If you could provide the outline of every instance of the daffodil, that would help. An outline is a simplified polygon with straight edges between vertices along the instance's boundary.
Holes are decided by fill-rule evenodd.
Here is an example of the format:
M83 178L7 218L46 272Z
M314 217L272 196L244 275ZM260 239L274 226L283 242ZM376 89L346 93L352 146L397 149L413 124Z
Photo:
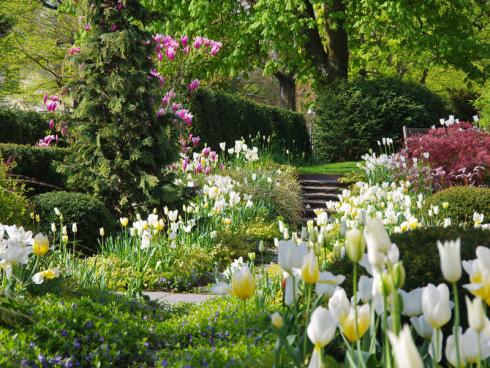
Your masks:
M41 271L37 273L32 276L32 281L36 284L41 284L46 280L50 280L59 277L60 273L58 268L49 268L49 269L42 271Z

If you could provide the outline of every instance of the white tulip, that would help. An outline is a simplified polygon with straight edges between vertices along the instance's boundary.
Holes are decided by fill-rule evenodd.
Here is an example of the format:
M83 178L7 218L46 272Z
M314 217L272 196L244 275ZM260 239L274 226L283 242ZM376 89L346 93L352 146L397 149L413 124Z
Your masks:
M329 300L328 305L329 309L336 320L339 321L345 316L349 313L351 306L346 294L345 290L339 287L335 291L333 295Z
M490 355L490 339L483 337L479 337L479 333L471 328L468 328L462 336L460 340L460 344L462 345L463 359L468 363L476 364L478 360L480 354L480 360L486 360Z
M383 224L379 219L367 218L366 220L366 224L364 228L364 234L366 241L368 249L371 248L378 252L387 253L392 244L389 237Z
M315 309L311 316L307 329L307 334L314 347L313 353L308 368L322 368L322 358L321 349L334 339L337 326L337 322L331 312L327 309L320 306Z
M290 274L294 273L293 272L293 268L301 268L303 260L305 256L308 252L308 248L304 243L297 245L292 241L279 241L278 248L278 262L282 269Z
M445 352L446 358L451 365L455 367L464 367L466 362L465 363L463 348L461 328L460 327L458 332L459 336L459 354L460 360L458 363L458 355L456 349L455 336L451 335L447 338Z
M299 284L297 279L292 275L286 273L287 277L286 277L284 293L284 300L285 304L289 306L293 305L293 304L297 298L297 296L299 288Z
M339 285L345 280L345 276L341 275L336 276L329 272L321 272L320 277L315 287L315 292L319 295L323 295L329 298L333 295L337 286Z
M77 227L77 223L73 223L72 226L72 231L73 233L77 233L78 229Z
M472 302L470 298L466 297L465 299L466 301L468 317L468 321L471 328L478 332L482 332L485 327L485 323L486 317L483 308L482 300L479 298L474 298Z
M373 278L371 278L363 275L359 278L358 287L358 295L360 299L363 303L367 303L372 299L373 295L372 291L373 287Z
M403 309L402 314L406 316L413 317L419 316L423 313L422 308L422 296L423 288L417 288L407 293L405 290L400 290L400 293L403 299Z
M168 217L171 222L175 222L177 220L178 214L178 210L173 210L175 211L169 211L168 213Z
M271 324L278 329L282 328L284 324L284 322L283 318L279 312L276 312L271 315Z
M439 284L437 287L432 284L428 284L424 289L422 295L422 309L425 317L430 324L435 328L439 328L445 325L451 318L451 309L449 299L449 290L446 284Z
M424 315L422 315L418 317L411 317L410 320L415 329L415 330L419 336L420 336L426 340L431 340L434 330L432 326L428 323Z
M415 345L410 332L408 325L405 325L397 336L390 331L388 332L388 336L393 349L392 349L395 359L398 368L423 368L424 364L420 355Z
M226 142L221 142L219 145L221 150L224 151L225 151L226 147Z
M56 207L55 206L54 211L57 216L60 216L61 214L60 210Z
M459 238L455 241L447 241L442 243L438 240L437 245L439 251L441 268L443 276L448 282L453 283L457 282L461 277L462 273L461 260L461 243Z

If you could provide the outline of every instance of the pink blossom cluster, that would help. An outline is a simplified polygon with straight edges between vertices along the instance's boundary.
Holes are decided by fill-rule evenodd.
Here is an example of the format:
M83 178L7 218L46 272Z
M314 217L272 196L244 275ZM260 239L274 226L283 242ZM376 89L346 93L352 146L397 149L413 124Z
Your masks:
M56 142L60 141L59 140L59 138L57 134L55 135L50 135L46 136L38 141L37 146L44 147L50 146L53 141Z
M183 158L181 162L181 168L184 173L191 172L195 174L199 174L210 175L217 166L218 160L218 154L209 147L205 147L200 153L196 152L192 153L192 157L188 156Z
M471 124L466 122L460 122L444 128L431 129L425 135L412 137L407 140L407 147L400 152L409 162L423 160L427 161L431 169L430 173L436 188L442 188L453 185L480 185L490 173L490 134L475 127Z
M81 52L81 48L79 47L74 47L76 46L69 48L69 52L68 52L70 56L72 56L76 55Z
M165 82L165 78L154 68L150 70L150 74L148 78L150 79L152 78L156 78L159 82L159 83L162 88Z
M177 54L177 50L181 48L183 54L189 54L191 50L191 47L189 43L189 37L185 35L178 40L168 35L157 34L153 36L153 40L156 44L156 56L159 61L163 61L164 55L171 61L174 61ZM223 43L200 36L195 38L192 46L197 50L203 48L208 50L210 56L215 56L220 50Z
M44 95L44 96L43 100L46 106L47 110L48 111L52 112L56 111L59 106L60 102L58 96L54 95L50 97L48 95Z

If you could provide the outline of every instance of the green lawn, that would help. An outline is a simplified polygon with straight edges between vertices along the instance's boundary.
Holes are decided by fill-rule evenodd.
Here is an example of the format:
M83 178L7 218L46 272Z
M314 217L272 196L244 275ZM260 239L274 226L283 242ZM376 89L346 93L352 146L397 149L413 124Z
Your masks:
M340 162L323 164L309 165L299 166L298 170L300 174L344 174L352 172L357 172L361 170L357 166L358 161L349 161L347 162Z

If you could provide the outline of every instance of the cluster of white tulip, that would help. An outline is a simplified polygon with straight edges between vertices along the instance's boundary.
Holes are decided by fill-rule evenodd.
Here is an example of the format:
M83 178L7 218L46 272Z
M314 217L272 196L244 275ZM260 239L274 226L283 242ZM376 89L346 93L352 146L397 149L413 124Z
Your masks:
M26 231L23 227L19 227L15 225L6 225L0 224L0 268L5 274L6 280L16 280L26 281L17 276L13 277L15 266L18 265L27 266L29 262L29 256L32 254L37 257L42 257L48 252L50 247L48 238L40 232L33 237L32 231ZM59 272L58 268L49 268L35 273L37 262L30 271L32 281L37 284L41 284L46 279L52 279L59 276ZM6 233L9 238L4 238ZM0 274L0 279L3 277Z
M251 148L246 144L244 139L236 140L234 146L228 149L227 152L230 155L235 155L236 158L245 158L246 161L254 162L259 160L259 151L257 147L253 147ZM227 145L221 142L220 147L224 152Z
M346 344L346 361L350 367L365 367L367 358L371 356L382 359L382 365L412 368L424 367L424 362L436 365L441 362L444 338L441 328L451 320L454 305L454 318L453 334L445 339L445 358L451 365L458 367L482 362L490 357L490 322L485 314L486 305L490 305L490 248L477 247L477 260L460 262L460 240L437 243L440 256L442 276L453 286L454 304L450 300L450 291L446 284L430 285L407 292L402 289L405 282L405 270L400 260L397 246L392 243L381 220L367 216L358 226L345 232L345 253L353 265L353 297L349 302L345 290L339 286L346 278L342 275L336 275L321 270L323 262L315 249L318 242L318 228L305 230L301 237L293 233L291 238L278 242L278 262L284 272L284 299L289 325L278 312L271 316L271 321L282 345L296 362L306 361L308 357L306 336L314 347L309 358L309 368L322 367L323 348L333 340L338 329ZM465 333L461 331L457 283L462 276L462 267L469 275L471 283L463 286L474 296L473 300L466 298L469 326ZM402 325L408 318L413 328L427 343L426 355L416 346L408 323ZM304 328L305 339L288 339L284 334L297 332L305 319L307 324ZM317 296L313 311L310 315L311 293L314 289ZM304 305L305 318L297 318L298 304ZM370 276L357 277L358 265L362 266ZM377 335L377 329L380 324L383 334ZM379 345L376 340L377 336L384 336ZM369 351L362 351L361 346L369 346ZM359 343L364 336L365 344Z

